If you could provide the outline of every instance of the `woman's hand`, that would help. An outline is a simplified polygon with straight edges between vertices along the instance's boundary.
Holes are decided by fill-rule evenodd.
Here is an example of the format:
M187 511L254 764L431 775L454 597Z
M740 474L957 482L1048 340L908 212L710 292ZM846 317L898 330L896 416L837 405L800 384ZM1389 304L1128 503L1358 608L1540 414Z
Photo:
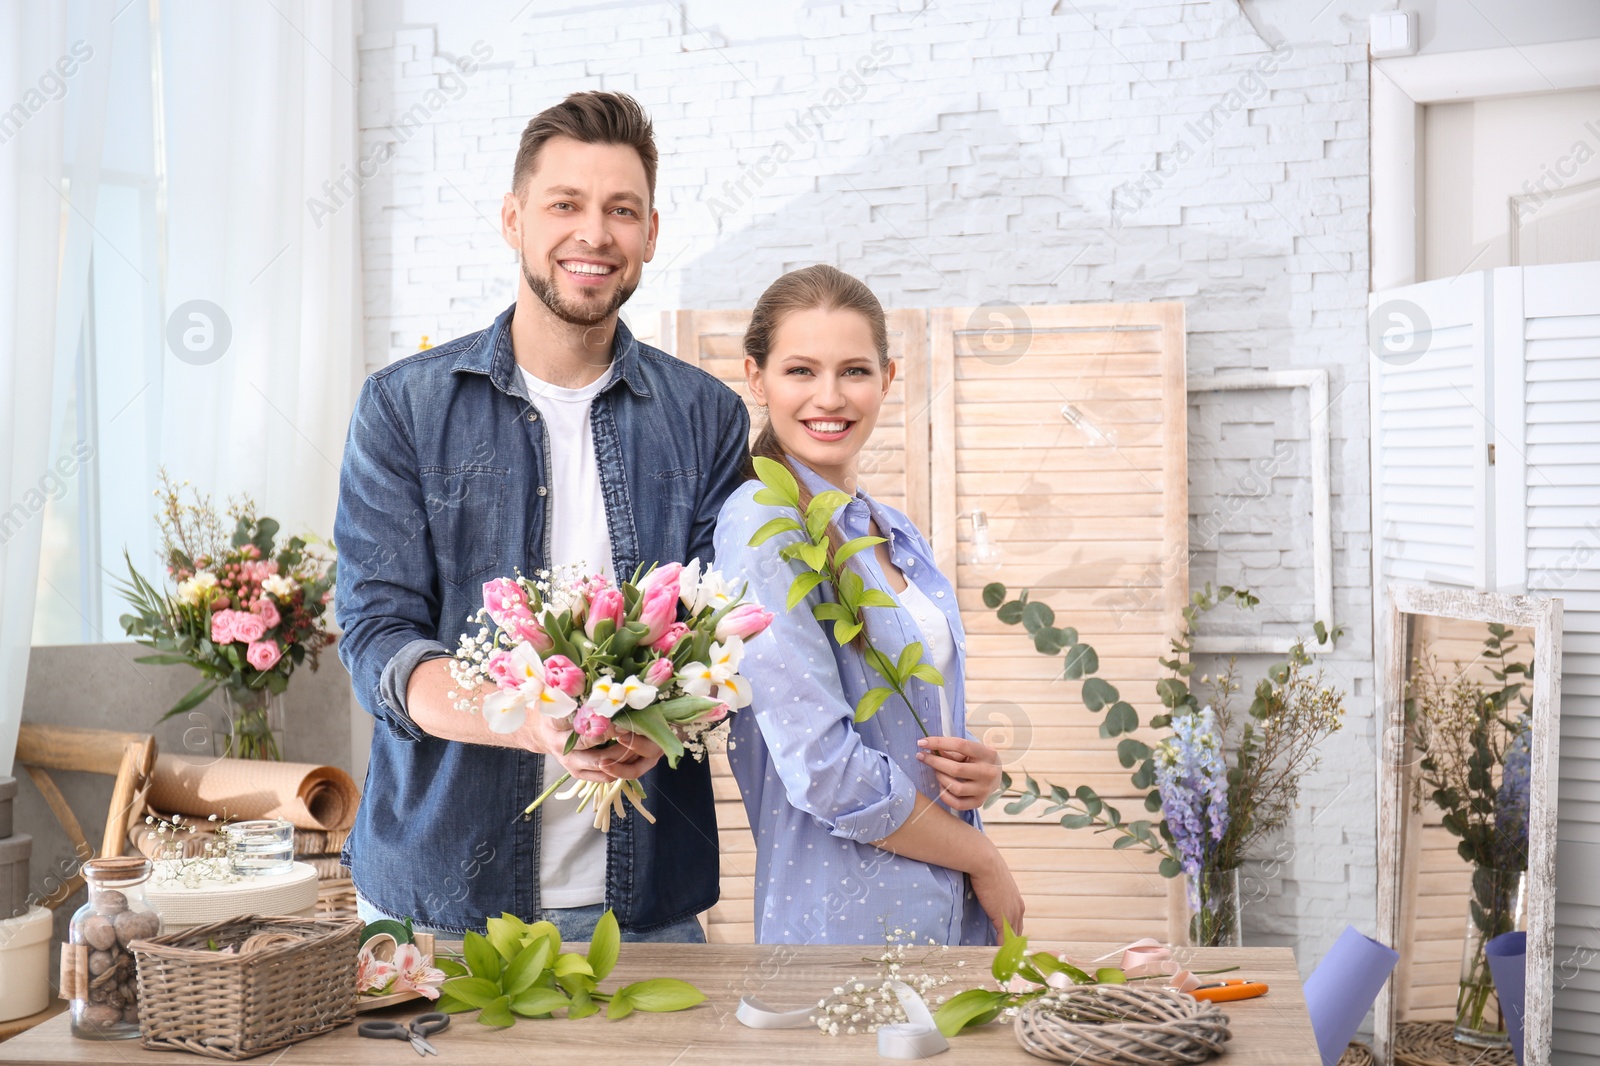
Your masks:
M933 770L941 790L940 799L954 810L969 810L977 808L1000 787L1001 771L999 754L995 749L975 741L963 738L936 736L918 740L918 759Z
M972 888L981 906L993 924L998 936L1003 936L1003 922L1008 923L1014 933L1021 934L1025 907L1020 890L998 849L991 845L992 855L980 870L968 873Z

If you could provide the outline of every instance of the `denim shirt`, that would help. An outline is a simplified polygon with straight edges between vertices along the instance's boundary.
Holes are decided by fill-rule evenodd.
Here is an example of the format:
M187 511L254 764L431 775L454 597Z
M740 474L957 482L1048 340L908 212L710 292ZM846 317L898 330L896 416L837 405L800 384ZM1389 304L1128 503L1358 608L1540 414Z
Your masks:
M783 547L800 539L799 532L782 533L754 549L747 545L753 533L784 510L753 501L760 482L750 481L729 496L718 519L715 542L718 566L735 589L748 582L748 595L776 613L771 627L748 643L739 671L751 681L754 703L734 717L729 757L756 839L755 925L758 943L882 944L885 933L900 929L914 938L948 944L993 944L993 929L962 872L896 855L871 845L896 831L912 814L916 791L935 798L939 789L933 772L916 758L921 731L903 701L892 696L870 720L856 724L853 709L865 691L882 683L857 647L834 642L831 625L816 622L811 607L835 597L825 583L792 611L784 610L789 588L801 565L778 557ZM954 735L967 737L964 692L965 636L953 586L938 569L928 542L904 514L859 492L834 519L845 539L867 535L874 520L896 567L915 578L949 624L956 647L955 668L945 679ZM867 608L867 631L874 646L896 661L905 645L924 638L904 609ZM938 687L913 678L908 691L917 714L935 735L941 729ZM856 553L850 564L871 588L890 590L874 551ZM798 462L795 473L815 494L834 487ZM975 810L957 815L981 830Z
M427 735L408 715L404 698L411 672L422 661L449 655L481 604L481 586L487 579L550 567L550 469L544 422L517 372L510 336L513 305L489 328L402 359L368 377L357 401L344 453L335 536L341 558L335 613L343 634L338 647L361 705L377 719L362 802L344 856L360 894L383 911L451 931L483 928L486 917L508 912L530 919L541 909L538 880L541 819L520 813L543 789L543 757L529 751L448 741ZM593 400L591 418L615 574L630 574L639 565L710 558L716 513L741 478L750 418L738 396L710 374L638 342L619 320L612 349L613 379ZM626 931L645 932L704 911L718 900L718 854L711 779L707 765L685 758L674 771L663 761L642 778L655 825L634 814L613 824L607 840L605 899Z

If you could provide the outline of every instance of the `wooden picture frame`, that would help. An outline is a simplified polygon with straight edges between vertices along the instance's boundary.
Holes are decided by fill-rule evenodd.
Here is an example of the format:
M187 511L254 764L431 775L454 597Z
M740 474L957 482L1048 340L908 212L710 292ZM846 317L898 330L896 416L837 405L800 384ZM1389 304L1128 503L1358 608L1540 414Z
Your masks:
M1524 1029L1525 1057L1529 1063L1549 1061L1552 1043L1555 918L1555 863L1561 643L1563 605L1561 599L1395 584L1388 586L1388 607L1383 616L1378 668L1380 748L1378 795L1378 939L1405 953L1408 933L1404 926L1407 839L1413 790L1407 754L1404 696L1407 668L1406 616L1415 615L1524 627L1533 631L1534 661L1531 707L1533 736L1530 769L1527 971ZM1396 1024L1396 981L1387 982L1376 1003L1375 1052L1378 1063L1392 1063Z

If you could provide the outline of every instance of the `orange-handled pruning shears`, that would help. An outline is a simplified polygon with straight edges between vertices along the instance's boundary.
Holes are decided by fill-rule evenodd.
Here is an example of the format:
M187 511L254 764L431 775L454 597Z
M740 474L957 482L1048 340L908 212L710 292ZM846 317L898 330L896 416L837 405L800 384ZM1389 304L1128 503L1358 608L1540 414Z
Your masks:
M1231 979L1219 983L1203 985L1191 990L1189 994L1195 998L1215 1002L1233 1001L1257 997L1265 994L1269 988L1264 982L1255 982L1242 979Z

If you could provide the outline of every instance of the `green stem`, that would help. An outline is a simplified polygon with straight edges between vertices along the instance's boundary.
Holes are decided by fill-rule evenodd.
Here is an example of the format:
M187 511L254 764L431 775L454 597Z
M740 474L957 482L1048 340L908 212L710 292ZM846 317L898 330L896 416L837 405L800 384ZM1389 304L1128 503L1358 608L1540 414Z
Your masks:
M540 806L545 800L562 786L571 780L572 774L565 773L546 789L525 809L524 814L530 814Z

